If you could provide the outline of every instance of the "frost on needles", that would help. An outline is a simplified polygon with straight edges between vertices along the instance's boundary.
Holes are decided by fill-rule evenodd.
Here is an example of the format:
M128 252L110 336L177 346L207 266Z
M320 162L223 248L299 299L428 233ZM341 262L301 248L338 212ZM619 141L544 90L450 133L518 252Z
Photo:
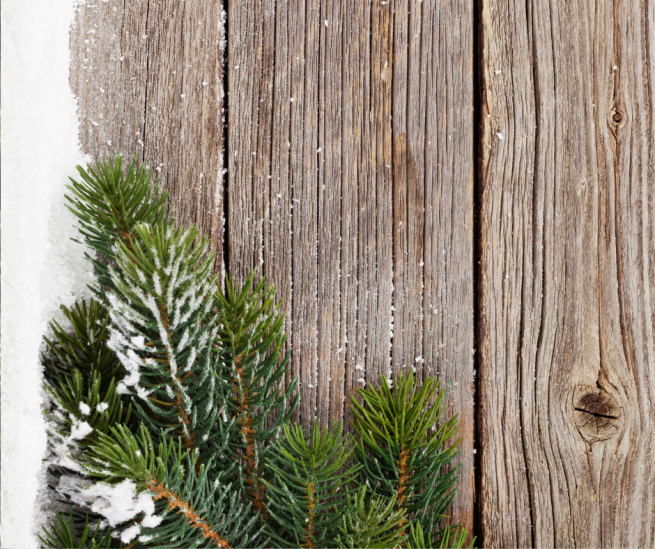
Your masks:
M52 400L47 407L49 482L62 507L40 538L44 548L162 547L463 547L468 535L463 527L442 525L456 482L455 472L440 471L457 455L456 444L447 444L456 431L456 419L440 422L442 392L431 406L437 383L429 379L420 390L413 375L396 379L394 393L384 381L382 391L362 391L353 401L355 438L342 434L341 424L308 432L291 422L298 403L297 379L287 380L290 351L283 355L286 338L280 304L263 279L256 282L254 271L239 287L227 276L222 290L213 271L214 259L207 241L195 227L179 227L166 209L167 194L160 192L150 170L134 160L125 167L120 154L83 169L69 187L69 207L79 220L80 240L88 249L87 257L96 270L95 299L63 309L69 325L52 324L53 338L45 340L44 385Z

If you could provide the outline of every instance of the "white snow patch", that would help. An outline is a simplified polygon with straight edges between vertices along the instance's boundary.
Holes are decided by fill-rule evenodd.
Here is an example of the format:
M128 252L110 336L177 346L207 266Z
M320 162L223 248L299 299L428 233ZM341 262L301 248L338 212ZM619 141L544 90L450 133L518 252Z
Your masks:
M141 529L140 524L135 524L130 527L124 530L121 534L120 538L123 543L129 543L140 533Z
M79 151L76 103L69 86L69 34L74 15L75 0L35 0L31 2L7 2L2 13L3 60L2 120L3 128L1 176L4 206L2 248L5 270L2 277L3 364L2 419L2 542L5 547L38 547L36 535L51 515L44 507L51 501L45 490L45 467L42 461L46 448L46 430L41 410L43 395L41 391L42 377L39 355L43 335L47 333L47 323L53 318L64 321L59 305L71 306L76 299L89 295L85 285L92 280L92 273L83 255L84 247L69 240L78 233L71 225L75 219L65 206L64 194L68 176L76 177L75 165L86 162Z
M74 423L73 427L71 431L70 438L72 440L80 440L84 438L90 434L94 430L87 422L82 422L80 423Z
M114 527L133 519L142 512L145 516L141 524L147 527L153 527L161 523L161 518L154 515L155 507L152 495L147 492L142 492L137 495L135 482L129 480L125 480L119 484L113 485L98 482L89 485L88 481L81 482L75 477L61 477L57 489L59 493L68 495L74 503L89 508L94 512L102 515L107 521L108 525ZM140 527L136 525L138 529L133 534L132 527L128 528L125 532L131 531L131 541L140 531Z
M79 405L80 412L84 415L89 415L90 411L90 407L85 403L84 402L80 402Z

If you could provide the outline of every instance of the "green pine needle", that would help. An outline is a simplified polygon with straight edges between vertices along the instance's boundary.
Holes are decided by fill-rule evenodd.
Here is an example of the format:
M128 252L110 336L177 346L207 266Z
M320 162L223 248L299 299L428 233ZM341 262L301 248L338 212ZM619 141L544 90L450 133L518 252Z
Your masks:
M120 242L131 248L135 237L134 230L138 224L165 226L171 222L165 203L168 197L168 192L160 193L158 188L159 182L152 184L152 171L143 165L136 167L136 155L124 172L122 155L118 153L113 159L103 159L85 169L81 165L77 167L81 180L77 181L71 178L71 184L68 188L73 196L66 195L71 212L79 219L81 235L88 246L101 257L101 261L86 255L96 269L100 288L93 288L101 299L104 294L103 288L112 287L107 264L116 261L115 243Z
M52 430L62 437L69 437L76 425L85 422L92 430L91 434L76 442L77 447L86 447L94 437L94 433L107 433L112 426L128 422L131 414L131 408L128 404L126 411L115 387L115 383L113 377L107 385L107 390L101 392L101 388L104 384L100 375L96 370L86 389L83 376L79 370L73 369L72 376L67 379L62 377L57 384L46 384L45 389L53 398L55 406L53 410L44 412L49 421Z
M136 225L133 232L138 236L131 247L121 242L117 248L116 267L110 267L113 291L107 291L112 327L109 346L117 355L130 375L119 384L120 393L132 395L136 414L150 429L153 436L181 435L188 448L200 448L212 452L216 450L211 434L225 405L218 390L216 376L220 361L214 352L216 332L215 317L211 314L216 278L212 273L213 255L207 253L208 243L194 228L184 230L158 226Z
M284 318L280 310L280 303L274 304L274 287L266 287L264 277L254 286L254 270L239 289L233 280L226 276L225 293L218 289L215 294L218 328L217 342L223 349L219 379L224 394L231 395L227 401L229 414L238 424L229 444L229 459L241 464L238 482L261 517L265 519L265 481L270 481L272 477L265 464L267 458L276 447L270 443L279 435L282 425L288 421L298 404L297 379L293 378L285 391L284 386L285 376L289 368L290 351L280 361L280 356L286 340L286 335L282 330Z
M423 532L420 522L410 523L409 530L409 535L404 546L408 549L463 549L466 545L466 540L468 536L467 529L463 526L449 526L445 527L441 534L439 545L434 545L430 535ZM476 538L467 547L472 548Z
M405 510L409 521L420 521L424 531L439 537L438 526L454 495L456 467L448 472L442 470L456 457L458 441L447 448L445 443L457 433L457 416L439 424L442 413L443 390L432 403L439 384L434 378L427 378L420 389L413 373L395 377L393 392L386 379L382 376L380 389L357 389L363 403L353 398L351 408L354 417L353 426L361 442L355 449L355 455L362 468L363 479L378 493L389 498L396 496L396 508ZM400 528L406 528L407 523L402 523Z
M100 434L98 440L85 455L84 470L88 475L110 480L112 484L125 480L134 482L137 493L149 492L156 503L156 516L163 518L157 526L141 526L140 536L147 537L149 546L165 545L169 547L252 547L258 536L258 532L254 530L255 520L248 512L248 506L239 501L238 492L233 491L230 484L223 484L223 474L209 475L207 471L212 471L211 461L207 466L198 463L197 452L184 451L181 439L161 443L156 451L148 429L141 426L136 437L127 428L120 426L112 429L111 436Z
M404 529L399 526L406 518L404 508L398 509L396 505L396 495L389 499L372 494L365 484L355 493L351 495L348 504L348 512L344 515L337 541L338 547L346 549L381 549L399 546L405 539Z
M122 376L123 370L115 355L106 345L108 338L108 313L104 306L92 298L88 303L84 300L76 303L70 309L62 304L61 309L70 323L72 329L66 330L56 321L49 323L53 333L52 341L44 336L47 351L41 355L45 378L52 383L57 382L60 376L70 376L75 368L83 374L85 379L90 379L94 372L98 372L105 383L109 382L113 377Z
M284 436L277 446L277 455L267 463L274 474L274 480L266 483L268 490L268 513L267 532L276 547L334 547L352 490L351 484L355 481L358 466L344 468L352 450L348 437L342 438L342 422L337 422L328 430L319 428L315 421L310 435L306 435L300 426L283 425Z
M124 544L114 541L111 536L112 532L109 528L103 531L99 529L100 520L93 528L87 521L82 531L78 532L75 527L72 515L67 516L61 513L57 513L56 517L49 528L43 527L44 536L38 536L42 544L42 549L99 549L122 548Z

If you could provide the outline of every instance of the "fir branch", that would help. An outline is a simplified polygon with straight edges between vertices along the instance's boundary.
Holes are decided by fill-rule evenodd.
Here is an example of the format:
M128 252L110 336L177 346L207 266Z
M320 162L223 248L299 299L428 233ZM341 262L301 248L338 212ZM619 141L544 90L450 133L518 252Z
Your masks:
M284 436L277 446L278 454L267 462L274 475L273 482L264 481L267 487L269 520L266 525L267 533L277 547L331 547L337 538L352 490L350 485L355 480L359 465L342 470L352 452L348 437L342 440L341 422L336 423L328 430L320 430L316 421L311 435L306 436L300 426L291 427L283 425Z
M292 396L297 386L297 379L293 378L285 391L281 390L288 367L289 352L280 363L279 358L287 337L282 331L284 318L280 310L280 303L274 304L274 287L266 287L264 277L254 286L255 271L248 276L242 288L236 288L233 280L226 276L225 293L218 289L214 297L217 309L218 332L217 342L224 350L220 377L226 381L223 391L232 395L228 402L230 416L236 419L240 434L232 440L230 447L232 458L243 462L242 482L254 509L265 519L265 481L271 478L264 465L270 450L270 441L279 434L281 425L290 418L298 403L298 394Z
M138 436L133 435L128 429L120 426L112 430L111 436L101 434L98 441L85 456L84 470L88 475L103 478L110 478L112 483L122 480L134 482L136 494L148 493L157 505L157 514L150 513L149 522L141 521L138 531L140 541L152 546L165 544L169 547L198 547L198 542L208 540L211 546L227 548L242 546L251 547L259 533L253 531L255 517L249 518L248 507L239 501L238 493L232 490L230 484L222 485L223 474L219 473L210 480L207 472L212 470L211 462L196 468L198 451L183 450L179 439L176 445L172 439L159 445L156 452L149 432L144 426L140 427ZM140 523L132 522L122 527L124 531Z
M62 466L74 471L81 471L77 459L81 452L97 438L98 433L107 433L113 426L129 422L131 412L131 405L125 410L122 402L115 388L115 382L113 378L106 385L98 371L94 371L89 383L85 384L82 373L76 369L72 369L72 376L67 379L60 376L57 384L45 383L44 388L51 395L53 402L53 409L43 411L46 418L49 435L50 460L52 464ZM101 391L103 384L107 386L106 390Z
M440 539L444 531L437 531L440 520L453 499L457 467L445 473L441 471L456 456L459 440L447 449L444 444L457 433L457 416L438 425L442 412L443 391L439 392L435 402L431 404L439 383L434 378L427 378L422 387L418 388L414 374L395 377L393 393L386 379L382 376L380 389L358 389L357 393L362 397L363 404L353 398L351 408L354 417L353 426L360 439L360 443L355 450L356 459L363 465L362 472L364 478L375 491L387 497L396 497L397 508L405 510L409 521L420 522L424 531ZM399 528L406 529L407 523L402 521Z
M59 378L71 376L74 369L80 370L86 380L92 378L94 371L99 373L103 383L108 383L112 378L122 376L123 371L120 363L113 352L107 347L108 333L108 312L102 304L92 299L87 303L86 299L76 303L70 309L62 305L61 309L68 320L72 329L67 331L56 321L51 321L50 326L53 332L53 340L43 337L47 351L41 355L45 378L51 383L57 383Z
M405 519L405 508L396 508L396 496L387 499L370 492L366 484L355 493L351 495L348 504L349 512L344 515L337 540L338 546L345 549L382 549L392 547L398 547L406 538L404 531L400 526Z
M468 536L467 529L463 526L446 526L441 534L439 546L433 545L433 540L429 533L424 533L420 522L409 524L409 534L406 541L405 547L408 549L459 549L466 547L466 540ZM468 547L472 548L475 541L475 537Z
M131 250L124 242L117 245L116 268L110 268L113 291L107 293L112 324L109 346L116 354L129 375L120 383L119 392L133 395L137 415L156 436L164 436L172 432L181 435L188 449L207 446L221 408L221 399L216 386L217 359L212 352L216 335L215 318L209 314L213 304L210 297L215 287L215 276L211 274L212 254L207 255L208 242L193 228L186 230L140 225L133 228L137 237Z
M121 548L125 546L121 543L117 545L111 538L111 530L106 530L102 532L99 527L100 520L93 529L88 522L88 517L82 531L78 533L75 527L73 517L71 514L67 516L62 513L57 513L55 519L49 528L43 527L43 532L44 536L38 535L42 545L42 549L109 549L113 547Z
M123 168L123 156L119 153L112 159L107 158L99 161L92 167L84 168L77 166L81 181L72 180L68 188L73 196L66 195L71 212L78 218L81 226L80 233L89 247L102 257L103 262L86 255L96 269L101 286L112 288L107 266L116 260L114 243L121 242L131 250L133 246L134 230L137 224L167 225L170 221L165 204L169 193L159 193L159 180L153 186L151 169L143 166L136 167L137 156L135 156L124 174ZM104 293L100 288L95 288L101 299Z

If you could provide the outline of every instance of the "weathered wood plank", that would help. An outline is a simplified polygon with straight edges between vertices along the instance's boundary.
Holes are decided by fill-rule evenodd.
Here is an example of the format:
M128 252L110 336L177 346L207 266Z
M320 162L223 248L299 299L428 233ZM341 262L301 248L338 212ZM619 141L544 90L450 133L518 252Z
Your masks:
M260 125L260 94L264 84L262 71L263 29L264 19L261 2L241 2L231 0L228 4L228 58L227 63L228 85L228 229L227 234L230 272L238 283L242 283L253 268L261 268L265 212L259 207L268 197L258 195L265 192L268 182L264 174L257 170L261 158L266 159L269 148L259 139ZM288 207L289 200L288 196L283 199ZM259 145L263 145L263 150L258 150Z
M459 413L461 419L462 453L461 480L452 511L454 522L462 522L471 528L474 489L473 466L473 239L473 110L473 64L472 6L457 2L446 4L409 1L394 4L395 23L393 77L394 296L393 370L401 371L415 370L420 379L437 373L445 388L449 406L448 415Z
M230 263L242 277L248 266L257 264L259 240L249 232L263 221L270 226L270 236L264 236L264 270L278 283L280 297L292 296L290 331L294 350L292 372L301 378L301 419L307 427L315 416L324 425L347 414L347 401L357 387L379 383L380 375L391 376L391 357L396 371L418 366L419 376L440 373L452 403L449 414L462 414L463 459L461 488L453 506L453 520L472 526L473 464L472 175L473 171L472 60L473 19L471 6L459 1L452 7L414 0L405 3L283 2L275 4L274 100L271 149L262 137L252 138L245 130L266 133L249 108L263 77L271 72L271 57L256 53L259 42L251 42L265 24L268 9L230 3L230 96L229 100L230 170ZM271 154L270 221L263 209L252 208L248 179L252 169L238 164Z
M164 188L171 192L171 204L180 224L195 223L211 240L212 249L217 253L217 269L223 271L223 165L222 16L220 6L214 4L209 10L202 0L190 0L185 3L140 1L126 3L110 0L103 3L79 5L71 36L71 88L77 97L80 120L80 139L82 150L96 160L120 150L128 159L136 154L151 163L160 177Z
M369 151L369 160L365 166L370 165L369 184L376 197L368 211L371 218L371 232L377 236L374 241L367 241L372 253L370 275L366 288L371 316L365 328L367 341L365 370L367 384L378 384L382 375L388 379L392 376L391 363L391 345L393 330L392 296L393 290L393 220L392 111L393 39L393 17L391 5L372 1L371 48L371 64L372 70L370 79L371 101L369 116L371 143L364 142L362 147Z
M655 542L653 465L655 392L654 301L653 239L654 191L653 58L655 49L653 5L634 0L590 4L579 2L483 2L483 100L480 319L480 414L482 481L482 527L485 547L649 547Z
M71 89L77 98L80 121L80 142L83 152L96 159L113 154L117 150L122 150L127 158L142 152L139 142L143 133L145 94L145 84L147 73L147 43L141 38L145 33L147 9L147 2L142 2L140 6L133 5L127 11L115 1L95 6L79 5L70 36L71 61L70 78Z
M293 330L292 267L292 218L290 206L291 189L289 179L290 134L291 84L289 77L291 61L289 30L287 12L288 4L280 4L278 8L273 10L275 25L274 32L273 71L271 145L270 160L271 164L270 185L270 212L269 229L265 234L265 259L264 266L268 280L277 287L277 297L281 300L285 318L285 329L291 331L285 351L292 345L305 356L315 356L314 337L301 338L296 335L299 330ZM315 223L305 222L308 236L306 245L311 247L315 242ZM293 355L287 384L293 376L299 377L299 359ZM312 319L308 324L314 327L315 335L315 304L313 317L311 313L312 301L304 312ZM316 201L303 201L303 205L310 206ZM300 341L293 340L296 336Z

